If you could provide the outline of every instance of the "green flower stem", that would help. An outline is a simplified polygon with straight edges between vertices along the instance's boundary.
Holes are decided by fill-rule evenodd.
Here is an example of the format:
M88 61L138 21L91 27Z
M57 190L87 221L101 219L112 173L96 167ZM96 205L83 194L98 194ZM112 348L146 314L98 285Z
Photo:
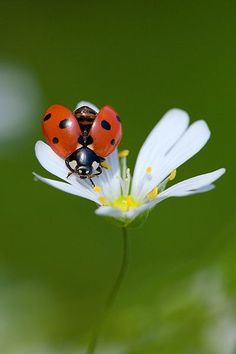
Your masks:
M95 329L90 343L89 344L86 354L94 354L95 352L99 336L102 326L105 320L109 314L116 298L126 273L128 265L128 238L127 231L126 227L123 227L122 230L123 248L123 252L121 265L120 270L117 277L110 294L106 302L103 316L97 327Z

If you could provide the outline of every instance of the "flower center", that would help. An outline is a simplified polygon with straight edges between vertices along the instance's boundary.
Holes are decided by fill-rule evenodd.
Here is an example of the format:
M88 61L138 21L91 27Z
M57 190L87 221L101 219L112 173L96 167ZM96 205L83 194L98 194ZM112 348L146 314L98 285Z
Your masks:
M123 196L123 195L115 199L112 203L112 207L119 209L123 212L127 212L128 211L136 208L140 206L141 205L139 201L135 199L134 198L134 197L130 195L126 196Z
M168 182L174 180L176 176L176 170L174 170L157 186L156 186L145 195L144 197L134 196L130 194L131 177L130 170L127 166L127 157L130 151L124 150L119 153L121 172L119 178L121 192L120 196L112 200L108 197L104 195L101 187L97 185L93 188L94 192L98 193L98 199L100 203L104 206L109 206L121 210L122 212L126 212L134 209L139 207L144 204L156 199L158 196L158 194L164 190ZM145 169L146 174L144 177L143 184L149 183L152 178L153 168L152 166L147 166Z

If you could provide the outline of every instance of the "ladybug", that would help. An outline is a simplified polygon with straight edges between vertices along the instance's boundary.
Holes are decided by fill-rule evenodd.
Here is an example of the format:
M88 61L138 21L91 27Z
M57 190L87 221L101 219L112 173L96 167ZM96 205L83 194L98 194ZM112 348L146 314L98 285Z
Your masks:
M95 185L91 178L102 174L102 167L106 168L105 159L108 156L114 151L120 142L122 135L122 128L121 121L116 111L111 107L106 105L98 112L88 106L81 106L73 112L61 105L55 104L48 108L43 118L42 129L47 142L56 154L63 158L69 170L67 178L75 172L81 179L89 179L94 188Z

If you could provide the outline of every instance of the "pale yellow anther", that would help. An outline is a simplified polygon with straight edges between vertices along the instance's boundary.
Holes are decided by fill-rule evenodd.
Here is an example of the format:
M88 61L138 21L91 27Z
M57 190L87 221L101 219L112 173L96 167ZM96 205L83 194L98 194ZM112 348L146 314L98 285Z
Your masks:
M106 169L110 169L113 167L111 165L106 162L108 161L103 161L102 163L101 161L101 166Z
M96 186L92 189L96 192L100 192L102 188L101 187L97 185L98 186Z
M104 205L109 205L108 201L104 196L100 196L98 199L101 204Z
M169 176L169 181L171 181L175 179L177 172L177 170L176 169L172 171Z
M153 200L157 197L158 193L158 187L155 187L152 191L147 194L147 197L151 200Z
M149 165L146 169L146 173L150 174L152 171L152 167L150 166Z
M119 152L119 157L122 158L127 157L129 154L129 150L123 150Z

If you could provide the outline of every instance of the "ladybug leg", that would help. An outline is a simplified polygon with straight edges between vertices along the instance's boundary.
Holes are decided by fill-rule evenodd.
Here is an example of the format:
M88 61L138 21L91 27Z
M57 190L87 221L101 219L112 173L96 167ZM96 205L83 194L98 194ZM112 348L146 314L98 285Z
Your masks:
M102 171L101 167L98 167L96 171L97 173L92 174L89 178L89 179L91 182L93 189L95 186L95 185L92 179L93 177L98 176L102 173Z
M102 172L102 168L100 166L97 168L97 172L96 175L100 175Z
M93 188L95 187L95 185L92 179L90 177L89 179L91 183Z
M96 173L93 174L92 177L97 176L98 176L102 173L102 169L100 166L96 169Z
M65 161L65 163L67 167L70 171L71 172L68 172L67 178L69 178L74 172L75 174L75 170L71 167L73 166L70 165L74 163L72 162L67 158Z
M67 177L68 178L75 172L68 172Z

